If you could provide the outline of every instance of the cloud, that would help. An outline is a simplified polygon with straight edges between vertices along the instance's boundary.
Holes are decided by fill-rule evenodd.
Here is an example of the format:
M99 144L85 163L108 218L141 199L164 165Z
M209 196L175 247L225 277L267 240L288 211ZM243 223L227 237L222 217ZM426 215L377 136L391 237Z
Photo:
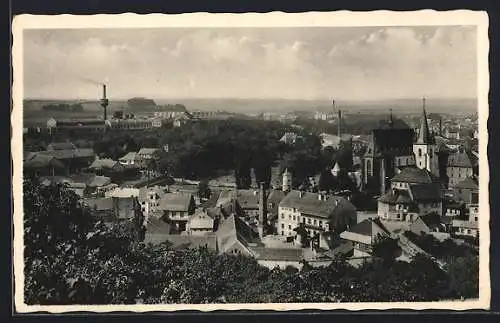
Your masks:
M108 80L111 94L125 98L137 95L157 97L242 97L329 98L332 94L347 99L431 96L459 97L476 95L476 70L475 29L462 27L416 28L366 28L362 30L349 28L273 29L205 29L121 30L92 31L88 30L46 31L31 31L24 36L25 92L27 96L52 97L63 94L67 96L95 96L94 89L82 84L81 79Z

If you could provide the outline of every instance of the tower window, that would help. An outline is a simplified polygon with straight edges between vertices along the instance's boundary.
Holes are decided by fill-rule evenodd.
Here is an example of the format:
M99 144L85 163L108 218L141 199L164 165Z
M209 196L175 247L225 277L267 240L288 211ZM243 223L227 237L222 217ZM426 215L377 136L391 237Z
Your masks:
M422 150L420 147L418 150L418 156L421 157L422 157Z

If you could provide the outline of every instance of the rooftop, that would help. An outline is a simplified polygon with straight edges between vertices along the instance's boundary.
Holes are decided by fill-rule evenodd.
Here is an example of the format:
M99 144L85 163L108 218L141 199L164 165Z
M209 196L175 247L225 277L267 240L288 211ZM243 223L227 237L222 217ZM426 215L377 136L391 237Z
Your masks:
M189 211L189 207L193 199L193 195L189 193L167 193L162 197L160 201L159 210L178 211Z
M469 189L478 190L479 188L477 180L471 177L469 177L467 178L455 185L455 188L464 189Z
M448 167L457 167L472 168L473 166L471 160L469 156L466 152L461 152L459 151L453 154L452 154L448 157L447 164Z
M439 179L431 173L425 169L420 169L416 167L405 167L400 173L395 175L391 180L391 182L399 182L414 183L423 184L438 183Z
M249 247L254 256L258 260L263 260L286 261L293 261L300 262L304 257L302 249L298 248L276 248L254 247Z

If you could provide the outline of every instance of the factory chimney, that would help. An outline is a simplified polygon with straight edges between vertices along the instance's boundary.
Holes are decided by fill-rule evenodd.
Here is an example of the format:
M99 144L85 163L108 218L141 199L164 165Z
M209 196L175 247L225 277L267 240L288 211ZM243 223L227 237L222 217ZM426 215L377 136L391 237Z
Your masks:
M338 111L338 125L337 132L338 132L337 134L340 139L341 135L341 122L342 114L340 108Z
M103 96L101 100L100 101L101 105L103 108L104 113L103 118L104 116L104 121L108 120L107 119L107 109L109 102L108 98L107 100L106 88L106 84L103 84Z

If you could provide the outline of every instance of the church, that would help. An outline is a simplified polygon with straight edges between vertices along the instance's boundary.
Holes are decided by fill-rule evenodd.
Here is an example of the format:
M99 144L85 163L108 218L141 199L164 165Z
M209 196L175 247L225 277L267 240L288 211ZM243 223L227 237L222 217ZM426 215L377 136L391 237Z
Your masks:
M363 159L362 171L363 189L377 195L383 195L390 186L390 179L407 167L417 167L421 169L426 169L438 178L440 177L439 169L438 150L434 136L429 130L424 98L423 109L419 131L416 137L414 130L401 120L394 118L391 113L389 120L378 128L373 130L370 141Z

